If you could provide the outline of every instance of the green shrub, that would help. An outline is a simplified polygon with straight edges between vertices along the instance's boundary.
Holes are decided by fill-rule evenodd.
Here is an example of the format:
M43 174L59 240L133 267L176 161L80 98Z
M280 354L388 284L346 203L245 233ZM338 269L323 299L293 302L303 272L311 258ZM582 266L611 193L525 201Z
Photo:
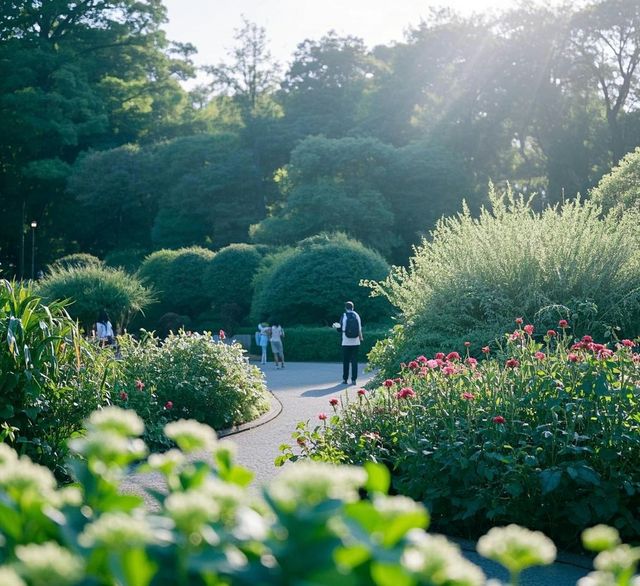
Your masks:
M625 536L635 540L640 534L640 467L640 421L638 413L637 383L640 378L640 354L632 353L633 341L625 339L612 350L587 336L574 345L568 327L546 335L540 344L523 327L510 334L496 357L477 363L472 357L440 354L430 360L421 355L408 363L395 379L389 379L373 392L359 396L331 419L331 425L311 432L300 426L294 435L304 455L352 464L372 460L385 463L392 472L394 490L426 503L438 527L473 538L493 524L519 523L544 531L568 548L583 529L597 523L612 523ZM280 462L293 454L289 446Z
M285 327L284 350L285 360L293 362L338 362L342 360L341 335L330 327L295 326L289 328ZM363 330L364 339L359 350L359 359L365 362L368 353L377 342L384 339L388 334L388 328L372 329L365 326ZM252 335L252 354L261 354L257 346ZM251 333L247 328L246 333Z
M71 300L68 310L69 314L86 328L86 331L90 331L100 312L107 309L115 329L123 328L135 314L143 311L154 300L151 292L143 286L139 279L120 270L101 266L88 266L86 267L59 269L52 271L38 286L38 293L47 302L66 299Z
M62 257L56 260L50 265L48 266L48 270L53 272L60 269L96 267L101 267L104 263L97 257L87 253L74 253Z
M216 314L222 322L228 322L222 324L225 329L231 329L247 316L250 308L253 291L253 279L262 260L262 255L256 246L245 244L232 244L224 248L220 249L209 263L203 276L203 285L211 300ZM229 322L226 317L231 315L233 319Z
M593 201L602 206L605 212L616 208L627 209L640 208L640 146L633 151L627 154L609 174L605 175L594 189L590 192L590 196Z
M303 241L294 249L288 249L267 257L255 280L255 291L252 306L252 318L257 321L277 319L286 324L329 325L341 315L345 301L352 300L364 323L374 321L379 322L388 317L390 308L385 300L380 298L370 298L367 290L359 285L361 279L380 279L388 274L389 267L379 254L340 234L316 236Z
M135 273L140 267L146 255L145 251L141 249L117 249L107 253L104 259L104 263L108 266L122 269L129 273Z
M145 336L140 343L128 337L121 337L121 377L118 381L118 392L114 398L120 399L123 406L129 407L136 392L136 381L141 381L151 403L142 411L138 402L132 405L148 424L157 429L159 412L165 420L193 418L219 429L255 419L270 408L263 377L259 369L249 365L240 346L214 342L210 336L180 332L170 335L162 342L150 335ZM128 394L125 400L118 393L123 391Z
M146 283L152 286L157 293L159 302L149 314L149 320L155 328L157 320L161 315L170 312L187 315L192 319L211 305L211 297L203 282L203 278L210 262L214 257L214 252L200 247L190 247L176 250L159 250L146 257L139 269L138 276Z
M27 285L1 280L0 285L0 418L2 422L0 437L35 460L43 463L60 474L66 452L66 440L82 428L82 421L91 411L103 403L104 388L102 374L107 366L108 355L97 355L79 334L76 323L70 318L61 302L53 302L45 306Z
M542 214L534 213L524 201L509 196L505 199L493 195L493 211L483 210L479 218L472 218L468 212L441 221L430 239L417 248L408 268L395 268L387 281L373 285L374 291L387 297L401 314L401 325L390 339L376 348L369 358L386 373L393 373L400 363L420 354L432 354L443 347L460 350L465 339L471 341L476 349L488 344L509 327L514 315L523 317L543 332L560 318L570 318L576 334L589 332L598 336L609 335L614 327L621 328L619 335L633 336L640 330L640 249L637 245L640 216L629 211L622 217L600 217L600 208L589 202L572 201L559 208L548 208Z
M458 547L443 537L424 533L430 518L423 505L401 497L387 496L388 475L382 466L370 465L365 470L311 463L286 470L265 489L261 502L246 488L253 474L235 464L230 444L217 441L211 429L188 420L166 426L166 435L180 447L164 456L155 454L146 459L146 445L137 438L144 426L134 413L111 408L94 414L87 423L88 437L73 441L73 448L81 457L72 462L79 486L59 489L47 469L41 469L7 449L0 451L0 531L4 537L0 570L2 586L78 586L89 584L139 586L331 584L349 584L355 586L481 586L488 583L482 571L463 557ZM478 543L478 552L508 568L513 586L518 583L520 573L528 567L553 563L557 550L546 536L515 526L493 530ZM620 544L615 528L596 527L583 534L584 544L600 553L594 564L604 570L593 576L593 583L631 585L637 566L637 550ZM119 494L119 484L133 463L137 473L155 471L165 482L168 492L154 493L160 509L150 513L140 496ZM359 497L366 490L369 498Z

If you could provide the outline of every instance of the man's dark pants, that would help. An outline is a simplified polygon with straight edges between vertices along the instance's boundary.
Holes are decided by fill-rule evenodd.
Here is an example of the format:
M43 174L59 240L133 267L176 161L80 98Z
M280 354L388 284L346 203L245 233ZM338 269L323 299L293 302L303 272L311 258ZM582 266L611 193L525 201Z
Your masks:
M343 345L343 380L348 382L349 376L349 365L351 365L351 371L352 375L351 377L352 383L356 381L358 373L358 353L359 345L355 345L351 346Z

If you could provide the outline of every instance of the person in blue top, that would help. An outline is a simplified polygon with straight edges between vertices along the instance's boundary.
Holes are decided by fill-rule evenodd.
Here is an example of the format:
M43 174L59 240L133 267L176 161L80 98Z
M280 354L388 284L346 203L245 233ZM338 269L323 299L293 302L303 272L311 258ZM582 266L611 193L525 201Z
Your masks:
M357 380L358 372L358 352L360 344L363 340L361 319L358 313L354 309L354 303L348 300L345 304L345 310L339 322L335 324L337 331L342 333L343 365L343 384L348 384L349 374L351 368L351 383L355 385Z

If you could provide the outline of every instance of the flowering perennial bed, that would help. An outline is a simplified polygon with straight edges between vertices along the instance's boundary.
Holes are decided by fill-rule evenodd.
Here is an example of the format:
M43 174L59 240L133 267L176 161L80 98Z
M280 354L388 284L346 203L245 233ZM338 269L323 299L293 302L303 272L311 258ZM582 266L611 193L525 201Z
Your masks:
M393 490L424 502L432 513L436 525L473 538L494 524L518 523L544 531L565 547L575 547L580 531L597 523L614 524L625 537L638 540L640 531L640 354L635 352L637 341L627 339L608 345L597 343L588 334L578 340L572 339L570 325L565 319L538 339L532 326L517 318L517 326L496 349L481 348L486 359L477 362L466 343L465 353L439 353L431 358L421 356L404 365L396 378L388 379L376 390L359 392L356 399L342 405L335 399L328 401L335 413L315 426L302 422L294 432L295 446L285 446L277 464L302 457L345 463L382 462L391 470Z
M389 477L385 467L371 464L363 468L308 462L297 464L284 471L258 499L246 491L252 473L233 464L233 445L217 439L212 429L194 421L179 420L166 425L165 433L179 448L146 458L146 445L138 438L143 432L143 422L134 412L112 407L94 413L87 424L87 436L72 442L72 449L83 458L72 461L78 484L59 489L50 471L17 454L5 444L0 444L0 583L4 586L181 586L320 584L395 586L479 586L487 583L481 570L462 557L458 548L443 537L424 533L430 518L424 506L403 496L387 496ZM552 563L557 550L545 535L513 525L492 530L478 542L478 553L502 564L511 574L511 584L517 584L520 573L527 567ZM599 553L595 561L597 571L581 582L584 586L602 584L633 585L640 549L622 545L615 529L597 526L584 533L584 544ZM142 460L137 470L158 471L165 478L169 494L157 494L161 507L157 514L146 511L140 497L120 494L117 488L129 465Z

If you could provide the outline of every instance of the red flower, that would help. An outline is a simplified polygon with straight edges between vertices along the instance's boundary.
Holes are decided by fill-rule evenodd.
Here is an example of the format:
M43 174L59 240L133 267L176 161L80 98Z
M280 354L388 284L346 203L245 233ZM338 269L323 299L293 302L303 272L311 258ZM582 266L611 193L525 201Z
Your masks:
M338 405L339 401L337 398L331 398L329 401L330 405L334 407Z
M523 334L522 335L522 330L516 330L509 336L509 340L511 341L515 341L521 338L522 338Z
M169 410L173 408L173 402L171 401L167 401L164 407Z
M455 374L456 370L454 366L451 365L447 365L442 368L442 371L445 376L449 376Z
M640 363L640 353L634 353L632 356L632 361L635 363Z
M499 415L500 416L497 416L493 417L492 421L497 424L504 424L506 421L504 417Z
M471 346L471 342L469 341L465 341L464 344L464 346L468 348L469 347Z
M388 388L392 387L395 384L393 379L388 379L384 381L383 385Z
M571 362L577 362L581 359L580 358L577 354L573 353L569 353L567 357L567 359Z
M396 393L396 397L399 399L411 398L416 396L416 394L413 390L413 389L409 387L405 387Z
M620 341L622 345L623 346L631 348L635 345L633 341L629 339L624 339Z
M515 323L519 325L521 325L523 323L523 319L522 317L519 317L515 318Z
M533 335L534 330L534 326L530 324L526 324L523 329L529 336Z
M427 367L433 369L437 368L439 366L439 362L437 360L433 359L427 361Z
M564 329L569 327L568 321L563 319L561 319L560 321L559 319L558 325L559 327Z
M226 339L226 335L224 331L224 330L221 329L219 332L219 338L221 341Z
M593 342L593 338L589 335L584 335L582 338L582 342L588 344Z
M359 390L358 388L357 395L360 396L362 396L361 397L366 395L366 389L362 388L360 388Z
M485 346L481 349L484 354L489 354L490 352L490 348L489 346Z
M460 356L459 353L454 351L455 352L451 352L446 356L446 360L448 361L451 361L460 360Z
M409 369L414 370L418 368L418 362L414 360L409 362L408 367Z
M551 329L547 331L547 336L550 337L555 337L557 334L555 330Z
M137 390L141 391L145 388L145 384L139 379L137 379L135 383L135 386Z
M128 394L126 392L122 391L120 394L120 399L124 401L127 401L128 399Z
M472 369L476 367L477 365L477 361L476 359L472 357L468 357L465 361Z
M518 367L520 363L519 362L518 360L514 358L510 358L505 362L505 366L509 368L514 368Z
M319 413L318 415L318 419L322 421L325 421L327 418L328 417L326 413Z
M473 400L475 399L475 395L471 394L473 393L466 392L462 394L462 398L466 400Z
M441 352L437 352L439 353L436 353L435 358L437 360L443 360L445 358L445 354Z
M417 356L416 361L417 361L422 364L424 364L427 362L427 358L423 355L422 355L418 357Z
M546 356L543 352L539 351L537 351L534 355L537 360L545 360Z

